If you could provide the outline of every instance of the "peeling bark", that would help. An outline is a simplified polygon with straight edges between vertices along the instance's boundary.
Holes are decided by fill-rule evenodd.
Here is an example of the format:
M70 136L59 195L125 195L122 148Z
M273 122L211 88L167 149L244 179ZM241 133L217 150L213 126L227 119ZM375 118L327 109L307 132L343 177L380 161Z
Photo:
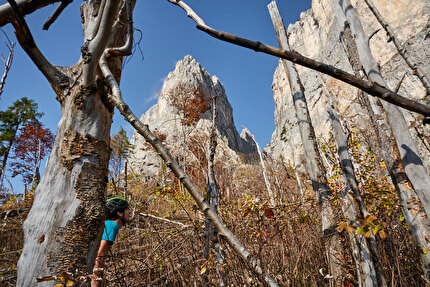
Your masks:
M80 273L91 273L102 232L104 219L106 214L105 197L110 151L109 144L113 110L113 104L107 99L111 91L99 69L92 70L85 62L85 54L74 67L56 67L49 64L47 72L45 73L56 93L61 106L62 116L58 126L57 134L53 149L46 166L44 174L38 186L33 205L24 224L24 248L18 263L18 271L17 286L36 286L35 277L53 276L58 275L65 271L73 274ZM88 1L81 7L85 39L92 39L91 35L96 34L99 26L106 30L100 35L107 38L97 42L101 46L89 45L90 62L95 60L98 67L98 56L96 51L105 49L107 45L114 47L123 45L127 36L127 27L120 25L112 27L119 13L124 11L118 5L119 1L107 1L112 5L100 6L100 1ZM108 62L119 82L122 66L122 57L116 57ZM37 66L46 64L44 57L31 57ZM40 53L34 44L32 49L26 49L27 53L35 55ZM27 36L31 34L23 21L16 28L28 31ZM120 14L120 21L127 23L126 12ZM34 43L23 36L19 44L33 43ZM52 286L53 282L40 282L37 286ZM87 75L86 82L82 80L82 75ZM103 12L104 7L109 7L110 11Z

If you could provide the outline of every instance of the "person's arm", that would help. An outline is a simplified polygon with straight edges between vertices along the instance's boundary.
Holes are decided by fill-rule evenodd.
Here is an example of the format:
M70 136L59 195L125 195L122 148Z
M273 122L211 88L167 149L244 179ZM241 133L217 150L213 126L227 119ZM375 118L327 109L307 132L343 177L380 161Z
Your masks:
M102 268L104 267L105 257L108 251L112 244L112 241L102 240L99 248L95 262L94 268Z
M102 240L98 251L94 266L92 279L91 286L93 287L102 286L99 284L101 284L103 277L103 271L105 260L106 255L108 251L112 244L112 241Z

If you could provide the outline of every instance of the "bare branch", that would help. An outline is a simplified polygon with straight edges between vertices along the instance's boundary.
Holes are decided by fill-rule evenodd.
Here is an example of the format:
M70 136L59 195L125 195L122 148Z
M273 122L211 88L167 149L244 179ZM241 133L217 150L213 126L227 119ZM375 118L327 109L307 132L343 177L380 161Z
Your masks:
M2 58L3 62L4 60L5 69L2 77L0 81L0 97L2 93L4 85L5 85L5 81L7 77L9 71L11 67L13 58L14 48L15 43L9 40L9 39L6 34L5 34L9 42L9 45L7 45L9 49L9 54L7 59Z
M109 49L107 57L114 56L127 56L132 54L133 42L133 34L134 30L133 26L132 9L132 0L125 0L125 6L127 18L127 22L128 36L126 43L122 47L112 48Z
M417 64L412 62L410 58L408 57L407 52L408 52L396 36L393 30L385 20L370 0L365 0L365 1L369 8L383 28L384 28L386 32L389 37L389 43L391 39L392 40L399 53L408 65L412 70L414 75L418 77L426 90L427 96L430 96L430 82L428 77L421 69Z
M100 24L94 38L89 40L87 40L88 48L87 54L88 58L85 62L83 73L83 81L85 85L90 85L94 82L96 71L98 67L99 61L104 51L108 44L114 21L117 15L118 7L121 0L106 0L106 4L102 7L100 12L101 16Z
M375 82L367 82L353 75L335 67L314 60L306 57L294 51L288 51L280 49L247 39L225 32L215 30L204 23L191 8L182 1L168 0L169 2L179 6L185 10L188 16L192 18L197 24L197 29L202 30L213 37L227 42L254 50L258 52L269 54L326 74L362 90L371 95L379 98L410 111L418 113L428 117L430 116L430 107L426 105L409 99L399 95Z
M379 29L376 30L371 34L370 35L368 38L368 44L372 38L381 30Z
M244 260L249 268L258 276L260 280L270 286L278 286L274 280L269 275L264 273L258 261L252 257L248 250L244 247L227 227L218 215L216 211L208 204L196 185L180 166L167 149L150 130L148 125L144 124L136 117L127 104L123 101L120 88L108 66L105 52L100 59L100 67L105 78L111 87L112 93L109 98L128 122L135 128L137 132L143 136L148 143L150 143L171 170L179 180L185 186L192 196L201 210L210 220L219 233L239 256Z
M30 14L33 12L48 5L52 4L56 2L60 2L62 0L40 0L36 1L28 0L17 0L16 2L23 16L24 15ZM0 27L2 27L11 22L14 21L15 16L14 15L12 7L7 3L0 6Z
M271 207L275 207L276 206L275 197L272 191L271 186L266 174L266 170L262 154L261 149L258 144L253 134L251 133L250 132L251 137L254 142L256 146L262 168L263 177L265 182L268 193L271 206ZM248 130L246 127L245 128Z
M406 75L406 74L405 72L403 76L397 85L394 91L397 93L399 90L401 86L401 84L402 84L404 79Z
M143 213L139 213L140 216L145 217L151 218L162 221L169 223L180 225L183 228L188 228L193 227L190 225L186 225L181 222L175 221L170 220L165 218L154 216L156 215L147 214Z
M180 0L168 0L169 2L178 6L185 10L187 12L187 16L194 20L197 24L203 26L207 26L205 23L187 4Z
M55 21L60 15L65 8L71 3L72 3L72 0L62 0L60 4L53 13L44 24L43 26L43 30L48 30L52 23L56 22Z
M37 46L34 40L30 30L26 23L26 22L19 10L18 6L14 0L8 0L8 1L12 8L15 16L15 20L11 22L15 29L15 33L18 41L27 54L38 68L44 75L47 79L56 93L61 94L63 89L68 86L69 82L69 78L61 72L47 60Z

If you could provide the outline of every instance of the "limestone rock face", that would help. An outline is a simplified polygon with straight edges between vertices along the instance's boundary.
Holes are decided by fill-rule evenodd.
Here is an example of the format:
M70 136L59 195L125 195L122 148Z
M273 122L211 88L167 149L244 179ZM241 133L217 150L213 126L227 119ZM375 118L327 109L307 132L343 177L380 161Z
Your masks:
M374 145L372 137L370 120L365 108L360 102L357 89L332 78L303 67L297 66L298 73L304 86L310 112L317 138L326 138L330 129L326 108L329 92L333 94L335 104L339 112L340 116L349 127L355 127L368 140L370 145ZM311 9L302 13L299 21L288 27L289 40L291 48L306 56L353 73L339 38L339 28L330 4L330 0L313 0ZM402 43L411 53L413 59L430 78L430 2L426 0L371 0L392 28ZM380 29L370 40L371 49L375 58L381 66L382 74L390 89L394 90L404 75L405 76L398 94L426 103L430 100L418 78L413 74L397 51L393 43L388 41L386 33L363 1L351 0L352 4L357 10L366 34L370 35ZM303 154L300 136L296 120L288 79L280 64L275 71L272 86L275 104L275 119L276 129L273 133L271 143L264 149L275 158L282 158L292 165L304 171ZM410 125L410 130L416 140L418 148L427 167L430 165L429 140L429 129L421 124L422 117L403 110L405 117Z
M198 146L203 150L208 151L210 129L212 125L212 110L210 109L204 113L195 125L183 125L183 117L177 107L172 104L170 94L180 85L199 87L204 94L210 98L216 95L216 104L217 116L216 121L218 140L218 144L216 158L236 163L241 161L241 154L248 154L256 152L256 147L248 131L243 131L240 136L235 127L232 112L232 108L226 96L224 87L216 76L211 76L192 56L188 55L177 63L174 71L169 73L159 94L158 102L147 111L140 119L143 123L148 124L150 128L159 139L165 137L164 142L175 156L180 157L187 156L191 162L196 155L188 149L192 146ZM130 160L130 165L133 171L139 173L150 176L158 173L161 166L161 159L136 131L130 141L135 146L133 155ZM208 104L212 106L212 99Z

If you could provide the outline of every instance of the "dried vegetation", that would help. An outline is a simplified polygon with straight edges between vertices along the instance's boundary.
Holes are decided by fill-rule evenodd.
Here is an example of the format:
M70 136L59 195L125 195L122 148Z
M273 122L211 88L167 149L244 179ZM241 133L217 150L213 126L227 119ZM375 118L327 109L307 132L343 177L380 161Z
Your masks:
M261 286L256 277L249 272L241 259L225 244L226 258L224 266L217 266L214 253L207 262L203 255L204 218L191 197L167 170L163 169L159 177L149 180L133 173L128 176L128 193L132 199L132 222L128 227L122 228L107 259L106 286L203 286L202 273L207 273L210 286L218 286L215 268L222 268L227 274L229 286ZM260 167L253 165L230 166L223 162L216 162L215 169L221 195L220 214L228 226L240 240L261 263L266 272L272 275L281 286L328 286L328 273L324 250L324 239L320 232L319 210L310 185L300 190L295 179L295 172L286 163L270 160L267 163L271 183L276 194L276 207L270 206ZM406 225L402 220L395 193L383 192L384 197L378 196L376 183L372 186L376 193L370 193L367 198L369 206L377 207L377 221L384 225L385 238L377 237L381 255L379 259L383 267L389 286L424 286L418 252L414 247ZM20 204L2 206L0 242L0 286L14 286L17 262L23 242L21 226L31 203L31 198ZM357 286L354 264L348 247L347 228L341 230L345 251L341 260L346 263L349 271L347 286ZM196 171L198 165L189 164L187 172L193 175L195 182L200 184L201 191L205 190L205 172ZM337 173L332 172L332 188L338 188ZM329 158L330 142L322 143ZM333 205L343 204L333 197ZM17 210L13 212L6 216L6 210ZM113 187L109 187L109 192L113 194ZM365 226L355 227L353 232ZM343 220L339 215L339 223ZM376 173L371 175L376 179Z

